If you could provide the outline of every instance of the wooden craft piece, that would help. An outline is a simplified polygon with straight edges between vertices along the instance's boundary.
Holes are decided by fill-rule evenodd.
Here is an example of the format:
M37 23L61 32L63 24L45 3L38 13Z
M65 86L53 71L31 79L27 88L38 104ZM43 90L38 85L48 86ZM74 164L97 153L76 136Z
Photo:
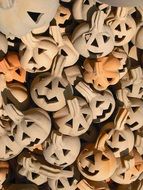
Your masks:
M16 80L23 83L24 82L25 82L26 73L24 69L22 68L17 54L15 53L9 52L4 59L0 61L0 72L4 74L5 75L5 79L8 83L9 82L13 80Z
M130 16L129 9L126 7L118 7L117 10L116 15L113 15L113 18L110 18L107 23L111 28L112 32L114 36L115 42L115 46L122 46L126 44L132 39L136 32L136 24L134 20L131 15Z
M31 34L27 34L26 36L22 38L23 43L21 44L20 49L20 61L23 68L28 72L32 73L39 72L43 72L48 70L51 68L54 57L57 55L58 51L58 47L57 47L55 42L54 41L51 37L35 37ZM50 48L50 52L49 50Z
M56 12L59 5L59 1L57 0L52 1L38 0L36 2L32 0L28 1L30 0L22 1L24 0L15 0L15 3L14 1L13 6L8 9L1 8L0 11L0 23L1 23L0 27L0 31L5 34L6 34L7 37L20 37L27 34L28 33L39 27L47 26L48 29L48 27L50 22L53 18L54 17ZM5 18L10 18L10 20L8 19L6 23ZM4 1L6 2L12 2L9 0L7 1ZM2 4L7 6L7 3ZM1 0L1 1L5 2L3 1L5 0ZM8 6L9 8L9 3Z
M112 55L108 55L110 56L99 58L98 58L96 62L94 59L86 59L84 63L84 67L85 71L83 75L84 75L84 80L88 83L94 84L93 85L93 87L98 90L106 90L109 85L113 85L117 83L119 81L120 77L119 73L119 69L121 65L120 61Z
M117 164L116 159L113 153L109 148L105 147L105 143L107 139L107 135L105 135L100 138L98 138L98 139L95 146L93 145L88 145L80 154L77 161L79 171L80 171L83 176L90 180L95 181L100 181L105 180L112 176L115 171L117 167Z
M19 144L22 147L33 147L39 145L45 141L49 134L51 129L51 120L47 112L39 108L32 108L34 109L30 109L24 112L23 116L19 122L15 123L13 123L12 128L12 134L14 135L15 139Z
M95 11L100 10L98 11L103 11L107 16L110 13L111 9L112 8L108 5L100 2L101 1L95 0L76 0L78 1L74 1L73 8L73 13L74 19L79 20L83 20L88 21L86 20L92 19L91 18Z
M15 1L16 0L0 0L0 8L7 9L12 7Z
M113 36L110 28L104 24L104 19L106 18L106 14L102 11L98 11L93 14L91 22L91 26L87 23L83 23L76 28L72 36L72 42L76 50L83 56L87 58L96 58L103 57L107 55L113 50L114 44L114 38Z
M3 184L7 177L9 169L9 163L8 162L0 161L0 189L4 189L2 188L3 186Z
M66 170L61 169L58 167L54 167L50 165L43 163L42 162L40 158L39 160L32 155L28 157L23 156L18 158L18 163L21 167L19 171L19 174L24 176L29 180L34 183L38 185L40 185L47 182L49 180L47 179L58 180L60 178L69 178L73 176L73 173L72 168Z
M65 33L67 28L72 24L71 13L70 9L65 7L61 5L60 5L58 9L54 18L56 22L56 23L59 27L60 28L60 32L64 34Z
M135 146L137 150L140 155L143 155L143 136L142 132L140 132L139 130L135 132L135 145L133 146Z
M92 114L91 110L88 105L84 99L80 98L79 99L75 97L71 100L67 100L67 104L65 107L58 111L53 114L53 116L55 120L56 125L58 126L58 130L63 134L71 136L78 136L84 134L89 128L92 122Z
M47 162L53 165L59 166L64 168L72 164L76 159L80 151L80 141L78 137L72 137L66 136L61 134L56 131L53 131L53 132L50 137L50 138L46 144L46 146L44 149L43 154Z
M75 87L78 91L86 100L89 104L90 108L91 108L94 121L94 123L99 123L104 121L108 119L112 114L115 108L115 101L112 94L109 90L106 90L102 93L96 91L91 89L88 85L83 82L79 82Z
M139 5L143 6L143 4L142 0L131 0L133 1L127 0L102 0L100 1L108 4L112 6L119 7L123 7L130 6L128 7L133 6L139 6Z
M103 181L99 182L90 181L88 180L82 179L77 185L77 186L76 190L110 190L107 183Z
M121 160L118 160L118 166L116 170L113 175L112 177L111 175L111 179L117 183L122 184L129 184L136 180L142 172L143 171L142 169L143 165L143 161L141 157L137 151L135 149L131 154L131 156L126 158L123 160L124 164L122 164Z

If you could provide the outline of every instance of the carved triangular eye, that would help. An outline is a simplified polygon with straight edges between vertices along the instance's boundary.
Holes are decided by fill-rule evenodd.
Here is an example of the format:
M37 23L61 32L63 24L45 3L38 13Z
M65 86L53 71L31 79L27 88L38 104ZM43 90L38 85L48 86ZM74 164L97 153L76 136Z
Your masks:
M84 3L84 4L89 5L89 0L85 0Z
M68 55L62 48L61 53L61 55L66 56Z
M131 28L126 22L125 24L126 30L130 30Z
M70 151L71 150L63 149L63 152L64 156L68 156L67 155Z
M138 111L137 110L140 108L138 107L132 107L132 109L134 113Z
M108 161L110 159L104 155L103 154L101 160L106 161Z
M31 121L27 121L27 127L29 127L35 123Z
M97 109L99 106L100 106L105 102L103 101L97 101L96 104Z
M59 160L56 154L54 152L51 156L51 157L57 159L55 160Z
M27 12L31 19L36 23L38 19L39 15L41 15L41 13L31 12L29 11Z
M67 126L72 126L73 122L72 118L71 120L70 120L65 123L69 125Z
M39 174L33 173L32 171L32 179L37 179L35 178L39 177Z
M63 84L62 86L61 82L59 82L58 85L59 88L63 88Z
M120 134L119 136L119 140L120 142L124 142L125 140Z
M104 44L105 43L107 43L109 41L110 37L103 35Z
M24 140L28 138L30 138L30 136L29 136L25 133L23 133L22 138L22 140Z
M78 131L80 131L84 129L84 127L80 124L79 123Z
M89 156L88 155L87 160L88 160L93 164L95 164L95 158L93 154Z
M115 30L120 31L121 31L121 26L119 25L117 25L115 29Z
M51 90L52 90L52 82L49 83L49 84L45 86L47 88Z
M121 173L123 174L120 174L124 180L125 176L125 173Z
M60 190L60 188L64 188L64 187L60 180L58 180L58 182L57 186Z
M5 150L6 153L12 152L12 150L8 147L6 145Z
M90 44L96 47L98 47L98 44L96 38L95 38L93 42Z
M39 48L38 49L38 54L42 54L45 50L46 52L46 50Z

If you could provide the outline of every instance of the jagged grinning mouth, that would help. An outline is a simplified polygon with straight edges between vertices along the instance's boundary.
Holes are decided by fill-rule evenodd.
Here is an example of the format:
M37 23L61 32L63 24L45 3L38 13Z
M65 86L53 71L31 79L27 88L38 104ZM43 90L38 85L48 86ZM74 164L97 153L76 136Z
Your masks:
M39 90L35 89L36 94L38 99L44 99L44 101L48 104L53 103L57 103L58 101L59 100L55 97L51 98L53 99L48 99L47 96L43 95L39 95L38 92L38 91Z
M82 171L86 173L86 174L90 176L94 176L98 174L99 172L100 171L96 170L92 173L90 172L88 167L87 166L84 168L82 168Z

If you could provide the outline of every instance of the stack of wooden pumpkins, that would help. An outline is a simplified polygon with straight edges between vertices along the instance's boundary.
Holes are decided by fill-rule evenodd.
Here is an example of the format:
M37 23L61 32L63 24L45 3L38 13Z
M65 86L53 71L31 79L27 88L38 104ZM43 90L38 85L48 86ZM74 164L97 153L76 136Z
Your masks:
M113 3L111 1L87 0L0 0L0 190L7 190L117 190L141 190L143 177L143 67L143 5L139 0L133 1L131 7L123 7L128 5L128 1Z

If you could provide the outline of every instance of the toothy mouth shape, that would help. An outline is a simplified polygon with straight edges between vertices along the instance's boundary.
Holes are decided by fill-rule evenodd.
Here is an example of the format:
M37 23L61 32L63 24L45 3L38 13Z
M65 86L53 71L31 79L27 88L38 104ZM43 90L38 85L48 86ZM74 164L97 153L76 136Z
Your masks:
M99 172L98 170L95 170L93 173L88 170L90 169L86 166L83 170L82 168L83 172L84 172L88 175L93 176L97 175Z

